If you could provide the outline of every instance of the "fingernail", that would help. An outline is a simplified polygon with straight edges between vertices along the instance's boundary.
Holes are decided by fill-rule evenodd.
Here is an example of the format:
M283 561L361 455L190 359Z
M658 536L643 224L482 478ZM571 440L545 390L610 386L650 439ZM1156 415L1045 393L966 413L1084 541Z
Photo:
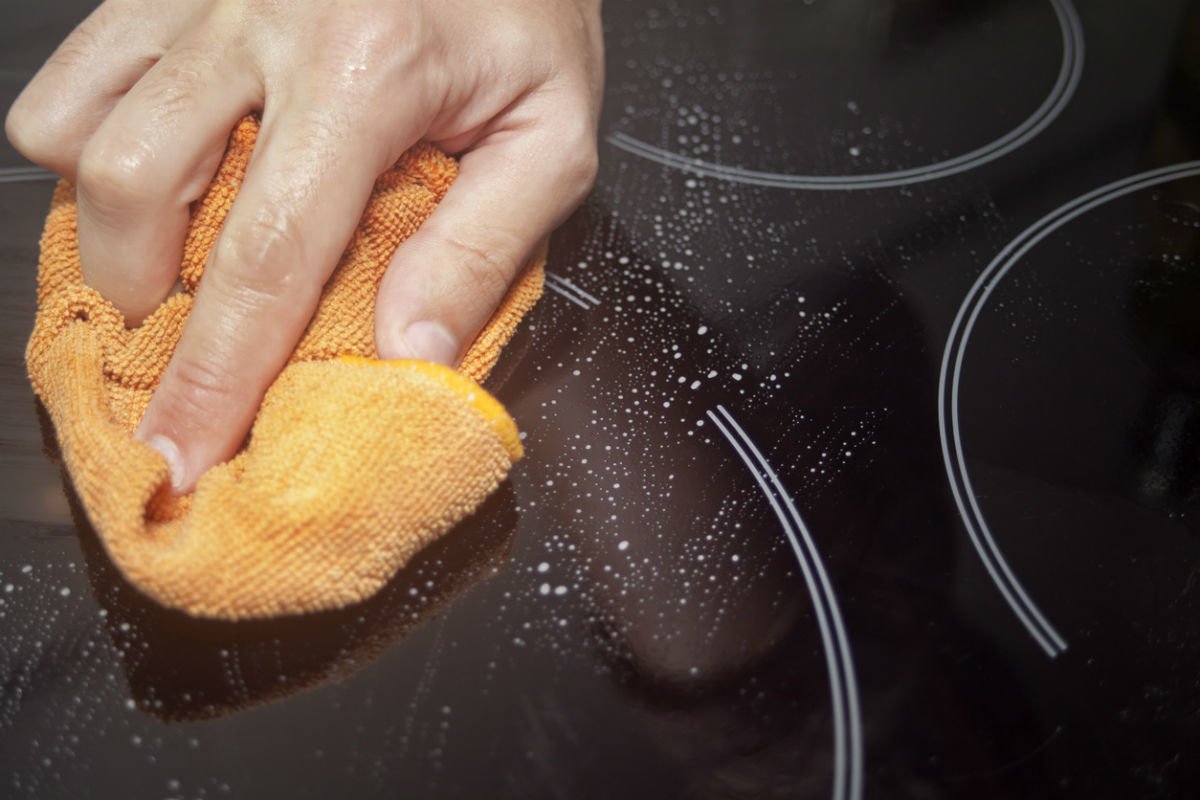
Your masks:
M160 434L150 436L146 443L164 458L168 466L173 490L177 493L182 493L184 485L184 464L181 452L176 444L169 438Z
M412 357L453 367L457 365L458 345L447 329L439 323L428 321L419 321L409 325L402 335Z

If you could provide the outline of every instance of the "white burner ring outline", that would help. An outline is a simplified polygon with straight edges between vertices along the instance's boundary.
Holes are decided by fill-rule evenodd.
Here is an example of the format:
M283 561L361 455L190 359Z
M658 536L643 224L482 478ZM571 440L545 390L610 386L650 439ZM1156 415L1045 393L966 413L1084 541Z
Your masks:
M940 179L970 170L1009 154L1037 136L1055 120L1072 99L1082 74L1084 59L1084 34L1077 13L1069 0L1049 0L1059 22L1062 38L1063 56L1056 82L1042 104L1020 125L995 141L962 155L921 167L874 174L834 176L795 175L745 169L680 155L620 132L605 137L609 144L639 157L692 174L739 183L779 188L836 191L890 188Z
M745 431L724 406L718 405L715 411L710 409L706 414L732 446L751 473L776 515L793 550L808 588L822 638L830 686L834 725L834 771L833 800L861 800L863 777L863 738L857 681L848 638L835 594L812 537L791 498L772 467Z
M962 302L947 339L940 370L938 414L941 444L947 477L965 527L991 578L1018 619L1052 660L1067 649L1067 643L1028 595L1008 564L995 541L979 506L969 477L960 433L959 412L959 390L966 347L978 317L996 286L1019 260L1041 241L1070 221L1116 198L1183 177L1200 176L1200 161L1190 161L1138 174L1103 186L1079 197L1051 212L1026 229L1006 246L982 272Z
M601 304L601 300L574 283L571 279L549 270L544 270L544 286L560 295L572 303L588 311Z
M58 176L47 170L33 166L22 166L16 167L0 168L0 184L48 180L56 180Z

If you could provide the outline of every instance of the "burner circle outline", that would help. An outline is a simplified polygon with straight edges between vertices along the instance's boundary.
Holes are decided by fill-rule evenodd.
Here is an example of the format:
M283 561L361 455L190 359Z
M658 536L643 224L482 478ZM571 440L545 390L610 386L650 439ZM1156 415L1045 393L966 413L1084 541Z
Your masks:
M633 155L692 174L739 183L777 188L836 191L891 188L940 179L971 170L1009 154L1030 141L1048 127L1071 101L1081 78L1084 60L1084 39L1082 25L1070 0L1049 0L1061 28L1063 55L1058 75L1050 92L1039 107L1017 127L990 143L961 155L919 167L873 174L820 176L769 172L724 165L698 158L684 156L621 132L610 134L604 137L609 144Z
M966 348L977 319L997 285L1024 256L1041 241L1072 220L1114 199L1181 178L1200 176L1200 161L1190 161L1137 174L1097 188L1052 211L1019 234L984 269L966 295L954 319L944 350L939 379L939 402L938 413L940 441L948 481L965 528L989 575L1015 615L1049 658L1055 658L1068 648L1067 642L1031 599L1004 557L993 537L980 507L968 473L961 437L959 414L959 391Z

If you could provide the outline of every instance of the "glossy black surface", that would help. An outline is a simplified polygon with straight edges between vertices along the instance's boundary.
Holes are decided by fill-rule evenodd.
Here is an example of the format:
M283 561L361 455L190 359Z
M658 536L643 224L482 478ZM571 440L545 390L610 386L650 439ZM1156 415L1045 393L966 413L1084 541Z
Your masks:
M1200 166L1184 166L1134 184L1117 181L1199 157L1200 9L1183 2L959 2L950 0L610 3L606 4L609 77L597 191L554 239L551 288L511 346L490 384L526 431L527 456L503 491L368 604L336 614L245 626L197 622L153 607L117 576L66 491L23 372L22 349L32 323L36 239L51 185L43 180L0 183L0 782L0 796L33 797L1195 797L1200 789ZM0 11L0 91L6 104L83 9L68 3ZM21 163L5 148L0 168Z

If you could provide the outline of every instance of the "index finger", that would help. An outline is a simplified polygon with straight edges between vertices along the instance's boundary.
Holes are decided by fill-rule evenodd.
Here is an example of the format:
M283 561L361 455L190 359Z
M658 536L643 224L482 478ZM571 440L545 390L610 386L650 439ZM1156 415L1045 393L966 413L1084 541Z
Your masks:
M210 256L182 337L135 435L160 451L170 465L174 491L188 492L206 469L232 456L245 437L265 393L289 357L314 312L323 286L355 229L389 149L366 134L342 130L306 110L285 110L263 124L246 179Z

